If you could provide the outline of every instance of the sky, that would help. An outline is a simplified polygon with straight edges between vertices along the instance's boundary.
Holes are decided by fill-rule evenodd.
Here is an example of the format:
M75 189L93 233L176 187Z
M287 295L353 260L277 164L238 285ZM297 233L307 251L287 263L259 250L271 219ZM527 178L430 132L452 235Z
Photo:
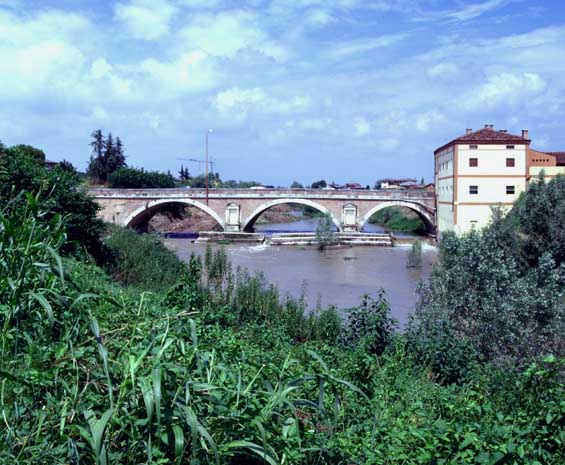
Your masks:
M124 0L115 2L100 0L0 0L0 140L6 145L26 143L43 149L50 160L69 160L83 171L90 155L90 133L99 128L123 139L129 166L176 172L183 163L196 175L203 167L177 158L204 158L206 132L211 129L209 150L223 179L251 179L274 185L288 185L295 180L306 184L318 180L371 184L384 177L433 178L433 150L465 132L466 128L479 129L487 123L516 134L529 128L533 148L551 151L565 150L565 0Z

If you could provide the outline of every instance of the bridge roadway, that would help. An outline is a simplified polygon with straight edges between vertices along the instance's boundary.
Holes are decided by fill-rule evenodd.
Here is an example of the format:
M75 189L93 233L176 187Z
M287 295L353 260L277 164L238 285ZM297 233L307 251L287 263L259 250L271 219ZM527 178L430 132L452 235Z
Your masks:
M125 226L140 227L164 206L172 204L181 204L198 208L212 216L224 231L253 231L253 225L260 215L273 206L292 203L309 206L325 214L329 214L339 231L360 231L372 215L379 210L392 206L406 207L414 211L424 222L429 233L434 234L436 224L434 194L423 190L336 190L314 189L210 189L207 203L205 190L184 188L166 189L89 189L90 193L102 207L100 215L105 221Z

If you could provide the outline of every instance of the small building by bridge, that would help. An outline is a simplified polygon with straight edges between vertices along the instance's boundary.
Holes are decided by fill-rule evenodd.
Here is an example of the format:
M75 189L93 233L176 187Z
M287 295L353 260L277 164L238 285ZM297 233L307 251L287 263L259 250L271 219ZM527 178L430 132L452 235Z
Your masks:
M205 189L90 189L90 193L102 207L101 216L105 221L129 227L139 228L161 209L169 205L178 204L198 208L213 217L223 231L236 231L252 232L256 221L263 212L277 205L288 204L299 204L311 207L330 216L339 232L360 231L374 213L382 209L393 206L404 207L414 211L422 220L429 234L435 234L435 201L433 193L423 190L394 191L390 190L332 190L310 189L210 189L207 199Z

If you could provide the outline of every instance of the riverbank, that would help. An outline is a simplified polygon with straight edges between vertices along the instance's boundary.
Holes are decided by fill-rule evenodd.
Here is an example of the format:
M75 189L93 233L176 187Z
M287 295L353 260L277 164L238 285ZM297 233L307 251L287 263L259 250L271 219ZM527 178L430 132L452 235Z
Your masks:
M390 248L345 247L328 249L322 252L313 247L255 246L237 244L225 245L214 244L212 250L224 250L233 268L247 269L251 275L263 274L268 281L276 285L283 296L287 295L297 298L304 295L308 311L333 305L338 308L345 309L357 306L365 294L377 296L381 288L385 290L386 296L390 303L392 315L404 324L413 310L416 302L416 290L420 280L426 279L437 257L437 248L424 246L423 263L420 269L406 268L406 262L409 251L409 246ZM164 244L182 260L188 262L192 254L204 258L206 251L206 244L197 244L185 239L164 239Z

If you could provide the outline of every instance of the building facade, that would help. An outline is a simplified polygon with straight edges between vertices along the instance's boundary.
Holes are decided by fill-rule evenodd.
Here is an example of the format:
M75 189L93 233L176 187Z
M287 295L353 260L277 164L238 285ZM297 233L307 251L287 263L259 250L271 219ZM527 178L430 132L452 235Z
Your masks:
M548 179L565 172L565 152L541 152L530 148L530 142L528 130L523 130L521 135L514 135L502 130L495 130L492 125L487 125L482 129L475 131L467 129L466 134L453 140L434 151L435 169L436 205L437 229L439 234L446 231L461 233L486 226L490 220L492 207L510 208L518 197L527 187L529 182L538 178L542 169Z

